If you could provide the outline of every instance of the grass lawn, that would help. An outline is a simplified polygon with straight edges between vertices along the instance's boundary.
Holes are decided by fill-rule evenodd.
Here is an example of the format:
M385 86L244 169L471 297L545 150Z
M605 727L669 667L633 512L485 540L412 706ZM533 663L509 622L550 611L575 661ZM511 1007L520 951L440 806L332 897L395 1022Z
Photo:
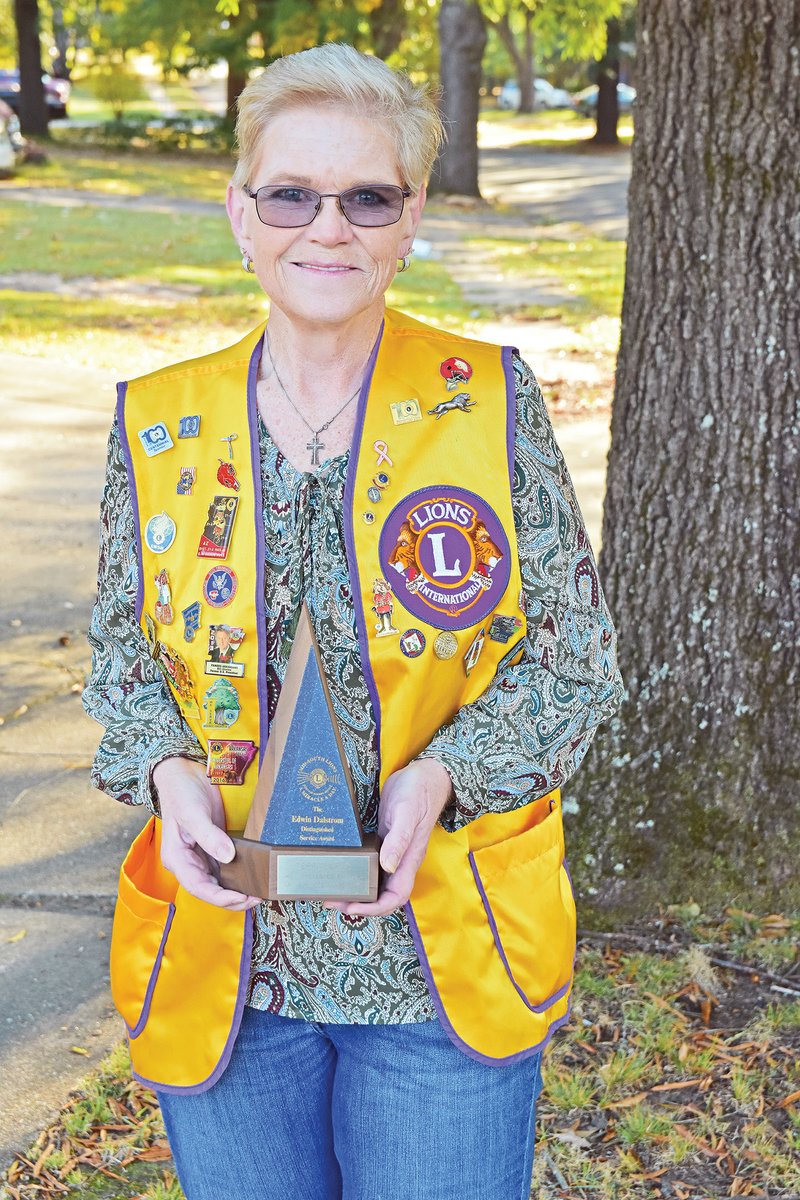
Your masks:
M764 918L732 909L714 923L689 904L668 912L630 936L586 934L579 949L571 1023L554 1038L545 1056L545 1085L539 1108L533 1195L541 1200L690 1200L734 1196L789 1197L800 1193L800 988L796 975L799 922L774 913ZM181 1196L153 1096L129 1078L126 1050L118 1048L73 1096L59 1117L10 1168L2 1196L8 1200L78 1200L79 1196L105 1200L178 1200ZM776 984L765 972L790 974L795 981ZM713 958L737 963L739 970L713 964Z
M24 164L7 186L16 189L50 187L134 197L149 194L224 203L226 188L233 166L233 161L209 156L131 153L111 153L105 150L83 149L54 145L47 147L47 162L42 164ZM3 186L0 182L0 200L3 194Z
M595 121L570 110L551 110L528 114L519 114L487 105L479 114L479 143L486 148L495 145L535 145L543 150L549 148L565 151L588 142L595 132ZM623 115L618 121L618 135L623 146L630 146L633 136L633 121L631 115Z
M113 119L113 112L111 106L96 99L88 79L74 80L68 106L70 118L78 120L109 121ZM182 79L158 84L165 93L168 100L180 116L207 116L206 112L192 88ZM129 103L124 106L124 116L131 119L148 118L156 118L162 115L159 105L144 93L141 99ZM143 94L145 89L142 83Z
M558 237L538 237L532 241L472 238L469 243L475 253L486 263L487 273L500 274L508 280L526 279L534 289L538 280L560 280L564 291L572 297L569 302L557 299L550 303L524 304L514 315L528 319L559 317L577 329L600 317L618 317L621 309L625 267L626 242L597 237L582 226L574 225L567 231L560 227Z
M89 205L34 205L9 197L0 207L0 274L8 277L0 296L0 338L7 351L30 354L59 353L72 362L113 368L126 377L208 349L231 343L267 315L266 301L255 280L243 273L222 206L218 216L129 211ZM389 301L425 321L466 330L483 311L467 303L443 266L435 261L419 261L408 275L399 276L389 293ZM40 264L40 290L30 288L34 280L32 264Z
M0 313L0 334L9 350L41 354L43 341L57 342L73 361L116 367L131 374L196 351L199 338L208 346L223 345L266 312L259 288L238 269L238 256L221 207L231 164L224 159L112 153L55 147L44 166L26 165L9 187L61 188L131 198L148 195L219 203L219 216L131 211L78 203L55 205L30 203L0 194L0 274L8 276ZM578 226L535 241L472 238L471 253L486 265L487 275L530 281L560 281L554 301L522 305L513 314L524 319L557 318L581 331L598 318L619 318L624 271L624 243L600 239ZM470 333L481 319L492 316L491 308L465 299L441 262L417 259L411 272L396 279L389 300L423 320ZM66 280L82 278L99 282L66 298L56 283L43 290L29 290L32 264L41 264L40 273ZM14 276L27 283L14 289Z

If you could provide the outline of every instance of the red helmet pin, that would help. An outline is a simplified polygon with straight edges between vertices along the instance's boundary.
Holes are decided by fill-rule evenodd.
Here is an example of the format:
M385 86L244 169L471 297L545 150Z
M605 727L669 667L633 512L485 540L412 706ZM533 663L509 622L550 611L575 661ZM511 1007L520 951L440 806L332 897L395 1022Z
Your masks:
M440 373L445 380L448 391L455 390L463 384L468 382L473 372L471 365L466 360L456 357L450 357L442 362L440 366Z
M240 486L236 473L235 468L233 464L222 459L218 459L220 465L217 472L217 479L223 486L232 490L238 491Z

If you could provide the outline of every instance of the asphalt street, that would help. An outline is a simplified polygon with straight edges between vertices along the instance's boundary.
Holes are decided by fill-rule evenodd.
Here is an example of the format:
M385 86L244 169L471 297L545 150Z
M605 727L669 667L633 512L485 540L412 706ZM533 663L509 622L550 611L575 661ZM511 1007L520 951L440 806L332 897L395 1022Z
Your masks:
M98 504L102 481L106 438L113 410L115 381L107 373L62 362L43 344L40 358L0 353L0 486L3 501L5 566L0 599L0 1009L0 1170L62 1106L69 1091L121 1036L123 1026L112 1010L108 988L108 940L119 861L143 817L91 790L88 771L99 732L81 711L79 692L90 660L85 635L95 586ZM593 416L557 428L595 546L598 540L608 438L608 419ZM515 152L491 151L502 158L485 182L503 189L506 201L516 187L517 222L546 218L546 198L525 193L525 161ZM584 194L577 208L591 204L582 165L555 162L563 156L548 155L545 168L554 172L553 202L565 220L571 190ZM619 170L598 202L598 220L615 220L624 237L625 170Z

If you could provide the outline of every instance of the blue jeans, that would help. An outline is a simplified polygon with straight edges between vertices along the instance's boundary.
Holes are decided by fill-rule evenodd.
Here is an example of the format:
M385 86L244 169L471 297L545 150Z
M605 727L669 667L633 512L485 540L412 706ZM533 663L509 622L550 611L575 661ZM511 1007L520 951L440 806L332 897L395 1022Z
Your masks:
M246 1008L229 1066L213 1088L196 1095L158 1093L181 1184L189 1200L529 1200L533 1159L536 1099L540 1090L540 1054L506 1066L490 1066L474 1061L452 1045L438 1021L399 1025L348 1025L312 1023Z

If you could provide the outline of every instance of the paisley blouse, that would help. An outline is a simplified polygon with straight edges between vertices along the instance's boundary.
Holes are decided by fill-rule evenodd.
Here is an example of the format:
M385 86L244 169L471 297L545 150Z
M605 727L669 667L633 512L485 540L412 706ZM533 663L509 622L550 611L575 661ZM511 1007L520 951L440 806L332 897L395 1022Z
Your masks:
M454 830L485 812L507 810L530 801L565 782L579 766L599 725L617 709L623 691L615 657L615 636L570 478L554 437L540 389L525 362L514 357L517 415L513 504L528 632L522 660L501 670L478 700L462 709L434 736L421 757L435 757L449 770L455 797L439 818L446 829ZM377 828L378 753L375 724L361 663L345 550L342 501L350 452L328 460L315 473L298 471L284 458L259 420L266 553L265 578L269 710L272 717L283 680L302 598L308 602L365 830ZM89 633L94 668L83 698L86 710L106 728L91 772L94 785L122 801L159 811L151 771L164 758L181 755L205 763L205 756L168 690L134 614L137 585L136 528L117 424L112 427L102 504L98 593ZM284 1016L333 1023L402 1023L433 1019L435 1014L403 910L381 918L350 917L324 909L318 902L263 902L255 912L255 931L248 1004ZM476 475L481 474L480 451L476 447Z

